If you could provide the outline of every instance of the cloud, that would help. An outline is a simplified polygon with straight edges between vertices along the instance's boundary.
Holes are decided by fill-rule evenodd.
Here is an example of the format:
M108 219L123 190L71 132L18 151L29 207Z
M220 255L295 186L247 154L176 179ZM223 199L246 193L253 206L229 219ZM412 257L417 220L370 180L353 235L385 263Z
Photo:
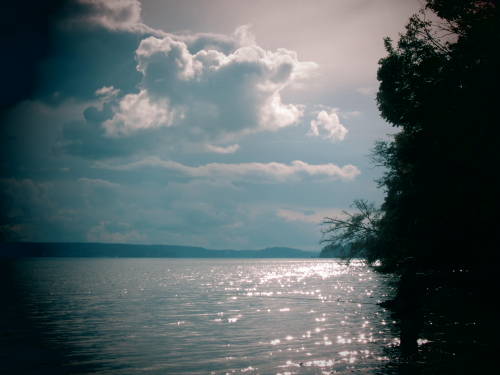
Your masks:
M121 99L112 118L102 122L107 136L115 137L120 136L126 136L132 133L140 130L171 126L174 119L174 111L171 109L167 98L154 99L147 95L146 90L142 90L137 94L128 94Z
M193 34L181 34L176 36L177 38L185 43L189 51L193 55L202 50L211 50L220 52L227 55L235 51L238 47L242 45L242 41L235 37L235 35L227 35L211 33L195 33Z
M84 184L88 186L96 187L109 188L115 188L119 186L118 184L102 179L95 179L82 177L78 179L78 182Z
M355 111L350 111L342 112L341 115L344 119L349 119L356 118L362 116L362 112L361 111L353 110Z
M42 183L28 179L2 178L4 179L0 179L0 190L2 214L8 217L15 218L23 216L38 215L42 210L41 208L49 204L50 198L49 200L48 191L50 187L50 183Z
M87 241L92 242L117 243L139 243L144 242L145 238L139 231L132 229L130 224L121 222L117 223L113 223L108 221L102 221L96 226L90 228L86 236Z
M355 90L355 91L360 94L367 96L373 96L376 94L377 90L377 88L373 87L360 87Z
M269 51L258 46L251 37L248 30L239 28L233 36L233 49L224 51L213 49L224 39L219 36L203 35L202 42L200 38L187 41L172 35L146 37L141 41L136 51L137 69L143 76L140 93L127 94L114 105L114 117L103 123L107 136L129 136L138 131L166 126L180 127L176 136L202 141L218 141L232 139L242 135L262 131L275 131L298 123L303 114L303 106L289 103L283 103L281 93L286 87L298 80L303 79L317 66L313 63L299 61L296 53L285 49ZM175 118L174 113L182 114ZM198 48L192 48L197 42Z
M202 134L209 137L220 132L238 134L267 130L276 130L297 123L303 113L302 106L282 103L281 92L294 81L305 78L309 72L317 66L313 63L299 61L296 53L285 49L274 51L268 51L258 46L250 36L247 28L238 28L233 37L237 48L227 53L214 49L209 49L208 36L204 38L207 49L201 49L193 54L185 42L170 36L160 38L152 36L142 40L136 52L138 63L137 68L143 75L143 86L150 96L168 99L174 106L183 106L185 110L184 122L189 126L197 124ZM219 42L220 38L214 38L215 43Z
M160 130L171 125L172 120L176 114L174 111L168 111L168 105L160 101L152 100L141 93L124 95L119 101L117 97L120 91L112 86L107 86L96 90L96 99L84 107L82 119L63 122L61 133L53 150L91 159L99 159L125 156L157 149L166 144ZM135 137L129 137L132 132Z
M338 115L336 109L332 109L328 111L323 110L318 113L315 119L310 122L310 130L308 134L312 136L322 137L324 139L328 139L334 141L340 141L344 139L348 131L341 123Z
M353 165L346 165L341 167L331 163L315 165L298 160L294 161L290 164L285 164L276 162L264 163L211 163L194 167L170 160L163 160L156 157L150 157L127 164L115 165L103 162L98 162L94 165L97 168L111 170L123 171L140 169L146 167L160 168L173 171L192 178L216 178L234 180L240 180L249 179L253 182L268 181L286 181L292 179L300 179L306 176L311 177L321 177L330 179L351 180L360 174L359 169Z
M198 144L200 149L221 154L235 152L238 148L217 146L223 144L234 144L237 139L253 133L275 131L299 124L305 112L305 105L284 102L282 92L288 87L307 78L317 67L316 63L300 61L296 52L281 48L274 51L266 50L256 44L248 26L238 28L232 35L202 34L175 35L171 34L145 36L135 50L136 70L142 77L135 91L131 92L108 85L95 89L94 101L84 112L84 118L88 124L75 122L65 125L63 148L70 153L93 158L111 157L116 150L119 155L136 153L138 149L130 144L137 143L126 139L141 139L143 147L151 149L153 144L157 145L181 147L188 144Z
M162 34L160 30L155 30L142 23L141 10L141 3L137 0L76 0L74 5L76 5L75 14L64 22L68 25L89 25L101 27L111 31L124 31L138 33L147 33Z
M210 144L206 144L206 148L208 151L220 154L230 154L234 153L239 149L239 145L238 144L234 144L226 146L218 146Z
M119 94L120 90L116 89L112 86L104 86L101 88L96 90L95 93L96 96L101 97L105 100L109 100L116 97Z
M320 210L302 210L282 209L278 209L276 213L278 217L280 217L289 222L301 222L306 223L319 224L323 221L325 217L341 217L345 216L342 210L338 209Z
M30 240L31 235L38 230L41 222L50 216L53 203L50 198L50 194L51 184L38 182L31 179L2 178L0 181L0 240Z

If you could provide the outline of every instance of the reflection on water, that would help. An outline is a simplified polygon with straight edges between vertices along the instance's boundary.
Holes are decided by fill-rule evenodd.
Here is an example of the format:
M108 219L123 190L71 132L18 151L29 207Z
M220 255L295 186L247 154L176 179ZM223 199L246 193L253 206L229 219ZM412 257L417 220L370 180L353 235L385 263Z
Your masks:
M385 298L386 287L370 269L358 262L347 266L332 260L313 259L308 260L117 259L29 259L14 263L15 283L20 294L16 303L23 306L26 320L19 321L18 325L28 323L43 337L45 350L52 346L63 358L44 366L64 367L69 373L98 372L121 374L224 374L228 373L265 374L318 374L375 373L388 360L384 353L384 347L395 344L389 315L376 304ZM16 328L10 328L11 340L15 342ZM29 334L24 340L34 340ZM27 356L37 356L31 351Z

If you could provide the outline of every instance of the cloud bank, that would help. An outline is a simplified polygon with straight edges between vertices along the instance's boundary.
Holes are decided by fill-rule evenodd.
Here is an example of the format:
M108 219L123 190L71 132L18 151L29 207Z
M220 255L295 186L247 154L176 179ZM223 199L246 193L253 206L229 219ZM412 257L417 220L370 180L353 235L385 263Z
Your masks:
M98 162L95 164L96 168L109 170L124 171L140 169L146 167L160 168L180 173L183 175L195 178L219 178L229 180L234 180L251 179L255 177L267 178L268 180L283 181L309 176L310 177L320 177L332 179L351 180L361 173L358 168L352 165L338 166L332 163L315 165L297 160L287 164L275 162L265 163L213 163L197 166L190 166L170 160L163 160L156 157L150 157L141 160L126 164L116 165L104 162Z

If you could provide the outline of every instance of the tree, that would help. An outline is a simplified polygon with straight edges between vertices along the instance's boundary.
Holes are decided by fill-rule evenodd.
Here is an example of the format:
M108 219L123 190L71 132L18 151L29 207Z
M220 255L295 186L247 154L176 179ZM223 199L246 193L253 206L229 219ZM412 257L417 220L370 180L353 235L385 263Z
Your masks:
M417 329L438 337L436 329L430 326L431 319L439 322L440 338L435 340L434 347L447 338L449 347L463 355L455 368L468 369L466 361L474 355L486 356L491 326L496 326L496 310L493 306L496 287L500 227L498 217L500 183L497 175L500 152L498 97L500 62L498 52L500 43L499 12L496 0L428 0L424 9L410 19L405 32L395 44L389 39L385 40L387 55L379 61L378 79L380 83L377 100L381 116L400 131L389 141L376 144L373 159L387 170L378 183L385 191L385 198L379 213L367 232L362 228L367 219L366 212L361 211L343 222L338 219L326 219L327 243L348 242L355 244L354 249L371 261L380 260L383 266L380 270L401 276L396 299L386 305L392 309L399 320L402 331L412 326L406 340L415 340L418 334Z
M329 253L346 258L352 258L356 257L365 258L373 262L378 259L371 259L371 253L367 253L366 249L370 248L373 241L375 241L378 235L378 230L377 225L380 219L381 212L372 204L364 200L355 200L352 206L356 211L353 213L347 211L343 211L344 217L340 218L325 217L321 224L327 227L323 232L324 238L322 242L327 244L322 251L323 256L328 256Z
M447 264L452 268L470 265L469 249L489 238L495 228L492 202L498 183L492 179L488 170L498 164L498 112L495 108L498 83L498 51L493 47L499 43L498 10L494 1L441 1L429 1L426 8L443 17L439 22L428 22L425 11L411 18L406 31L394 48L388 39L385 44L389 55L381 60L378 75L380 86L377 99L382 116L393 125L401 129L392 142L376 149L388 170L381 182L387 193L384 205L383 233L392 239L401 251L416 255L423 267L435 266L439 269ZM495 252L491 243L482 250L490 256Z

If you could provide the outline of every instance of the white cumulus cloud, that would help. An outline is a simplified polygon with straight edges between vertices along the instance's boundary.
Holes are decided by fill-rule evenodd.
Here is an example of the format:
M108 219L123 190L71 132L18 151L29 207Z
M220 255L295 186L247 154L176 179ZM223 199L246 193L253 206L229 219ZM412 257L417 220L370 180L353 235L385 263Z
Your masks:
M112 86L104 86L95 91L95 95L100 98L104 101L108 101L118 96L118 95L120 91L119 89L116 89Z
M105 121L103 125L108 136L126 136L138 130L157 128L165 126L167 127L172 125L174 118L174 112L170 107L167 99L151 99L143 89L137 94L129 94L123 97L119 103L112 118Z
M334 141L340 141L344 139L348 131L340 121L339 117L335 109L328 110L330 111L323 110L318 113L315 119L310 122L310 130L308 134L312 136L316 136L320 137Z
M296 53L285 49L270 51L258 46L247 27L240 27L231 37L209 34L198 34L190 37L170 35L147 37L141 41L136 51L137 69L143 76L140 93L129 94L119 99L114 107L114 117L103 124L108 136L128 136L137 131L174 125L177 129L176 137L204 143L224 143L247 134L263 131L275 131L298 123L305 111L301 104L283 103L282 91L295 82L303 79L316 68L316 63L300 61ZM175 118L173 113L183 113Z

